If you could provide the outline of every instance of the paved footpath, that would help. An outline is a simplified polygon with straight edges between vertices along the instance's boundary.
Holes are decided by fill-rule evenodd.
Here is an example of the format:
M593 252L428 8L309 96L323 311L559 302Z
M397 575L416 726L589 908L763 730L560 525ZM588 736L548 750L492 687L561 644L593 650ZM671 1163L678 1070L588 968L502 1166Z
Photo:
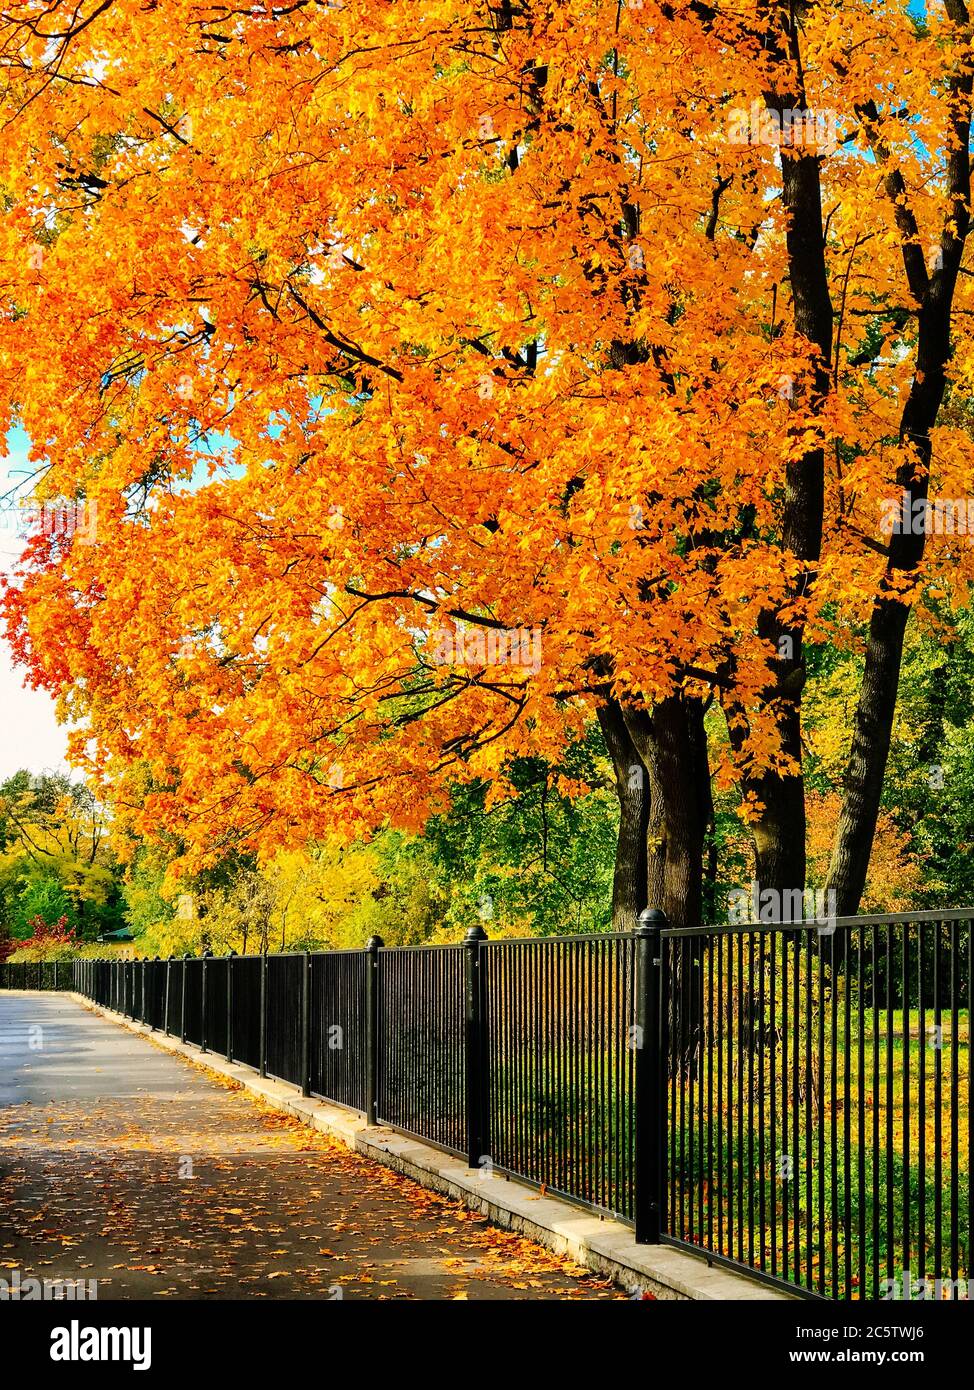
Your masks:
M626 1296L604 1280L528 1241L498 1229L459 1205L348 1151L327 1136L263 1106L247 1094L56 994L0 993L0 1278L97 1279L99 1300L133 1297L205 1298L492 1299L618 1299Z

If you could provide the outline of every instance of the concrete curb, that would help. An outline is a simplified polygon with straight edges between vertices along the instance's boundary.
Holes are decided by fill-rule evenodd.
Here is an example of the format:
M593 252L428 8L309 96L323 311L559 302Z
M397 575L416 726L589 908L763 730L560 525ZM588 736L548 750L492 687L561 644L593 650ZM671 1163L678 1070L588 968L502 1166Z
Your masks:
M631 1228L618 1220L588 1212L567 1201L546 1195L519 1181L468 1169L464 1161L383 1126L369 1127L362 1115L327 1102L303 1097L295 1086L260 1076L248 1068L139 1024L97 1005L77 993L64 992L68 998L92 1012L217 1075L232 1079L265 1103L320 1130L360 1154L486 1215L500 1228L511 1230L614 1280L634 1293L648 1292L663 1300L790 1300L792 1296L672 1246L637 1246Z

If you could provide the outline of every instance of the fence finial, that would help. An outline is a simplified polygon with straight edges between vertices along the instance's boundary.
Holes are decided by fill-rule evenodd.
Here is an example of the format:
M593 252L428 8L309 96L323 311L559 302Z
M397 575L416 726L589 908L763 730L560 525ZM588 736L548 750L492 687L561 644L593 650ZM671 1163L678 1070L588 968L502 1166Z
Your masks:
M640 912L638 919L638 926L637 930L642 933L661 931L667 924L666 914L658 909L647 907Z

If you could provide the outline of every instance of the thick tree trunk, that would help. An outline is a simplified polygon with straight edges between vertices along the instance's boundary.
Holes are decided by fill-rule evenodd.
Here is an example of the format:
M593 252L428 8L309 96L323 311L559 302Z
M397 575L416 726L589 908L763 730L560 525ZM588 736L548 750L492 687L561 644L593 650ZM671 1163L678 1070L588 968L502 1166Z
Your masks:
M788 777L772 771L752 776L744 768L740 778L741 792L746 801L761 808L751 825L754 854L754 878L760 892L771 890L777 894L779 903L789 903L791 892L804 890L806 877L806 820L804 780L801 770L801 719L800 694L804 679L804 659L800 654L798 663L791 663L790 682L776 686L781 750L797 764L799 771ZM732 703L727 709L731 743L736 753L742 750L747 729L745 711Z
M833 905L837 915L852 915L858 910L865 884L875 833L890 745L906 626L910 609L904 603L878 603L872 614L865 670L856 713L853 737L845 780L845 793L835 838L827 885L835 894Z
M893 598L900 573L914 571L924 556L926 525L913 529L903 529L890 536L887 570L873 605L863 679L855 717L850 756L844 781L844 797L830 865L828 887L834 894L834 909L838 915L852 915L859 909L875 834L889 752L910 603L906 598ZM949 310L930 291L920 315L920 341L916 374L904 411L901 437L913 444L918 463L901 468L896 480L904 499L903 514L912 518L917 502L926 505L932 456L930 433L938 415L946 384L946 365L949 358Z
M612 762L620 808L620 817L613 885L613 927L619 930L631 930L644 906L661 908L673 926L693 927L702 925L705 846L713 823L713 806L704 718L705 706L701 700L677 694L661 702L651 714L643 707L621 705L608 696L598 709L599 724Z
M804 781L800 774L786 779L770 773L754 785L766 808L753 829L755 857L755 878L759 891L774 889L783 917L789 916L788 904L793 901L792 894L804 892L806 877L806 823Z
M704 843L713 815L704 719L705 706L701 700L676 694L657 704L650 717L644 710L626 707L625 719L634 744L648 770L652 800L661 813L650 821L649 906L662 908L673 927L698 927L702 923Z
M646 767L629 734L621 707L611 699L598 708L597 715L607 751L612 762L619 804L619 823L613 881L612 926L614 931L631 931L635 929L639 913L648 905L647 852L651 802L650 780Z
M700 785L699 747L689 702L677 695L661 702L654 712L654 726L657 735L658 769L664 804L665 860L663 909L671 925L683 928L702 924L702 895L703 851L706 823Z
M627 708L624 712L631 736L649 771L652 801L662 809L659 839L655 855L655 874L650 868L651 892L650 905L663 909L671 928L694 928L702 926L705 843L713 821L713 806L704 718L706 707L703 701L677 693L657 704L650 717L642 710ZM694 1076L698 1063L706 939L693 937L667 942L669 1066L674 1073Z
M643 905L662 910L664 905L666 870L666 840L664 788L660 779L657 739L652 717L645 707L627 704L622 710L627 733L633 748L646 770L648 782L648 815L645 844L646 864L646 897Z

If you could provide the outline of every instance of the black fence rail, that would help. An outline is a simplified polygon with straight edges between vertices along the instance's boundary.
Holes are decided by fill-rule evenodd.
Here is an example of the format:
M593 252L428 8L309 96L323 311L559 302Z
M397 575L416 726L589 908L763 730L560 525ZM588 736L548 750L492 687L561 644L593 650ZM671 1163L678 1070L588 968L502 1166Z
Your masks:
M502 1171L634 1224L637 1241L677 1244L813 1298L968 1297L972 1246L970 1023L973 909L946 913L839 919L828 924L756 924L678 932L648 911L636 933L494 942L472 927L462 945L387 949L374 937L362 951L148 960L81 960L61 966L0 966L0 985L16 989L71 987L96 1003L446 1149L476 1168Z
M229 972L233 957L213 957L204 959L203 988L205 992L205 1012L206 1028L204 1040L206 1050L215 1052L224 1056L228 1055L229 1022L228 1013Z
M204 991L203 986L203 959L184 957L181 986L182 990L180 1024L181 1041L190 1042L202 1047L204 1043L203 1012Z
M167 1034L178 1033L181 1027L182 1011L182 985L184 969L184 960L171 958L166 962L167 968L166 1003L164 1025L164 1030Z
M275 955L267 957L265 968L266 1025L265 1034L265 1073L272 1077L304 1088L308 1069L303 1054L304 997L307 987L308 957L301 955Z

